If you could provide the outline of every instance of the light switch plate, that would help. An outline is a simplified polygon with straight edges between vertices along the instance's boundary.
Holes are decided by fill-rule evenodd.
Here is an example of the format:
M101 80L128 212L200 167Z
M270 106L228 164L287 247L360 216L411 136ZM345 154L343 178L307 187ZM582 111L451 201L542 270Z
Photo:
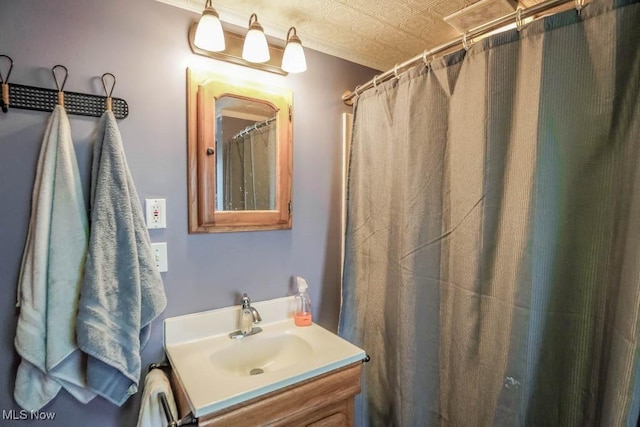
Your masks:
M168 272L167 247L167 242L160 242L158 243L152 243L151 246L153 250L155 262L159 272Z

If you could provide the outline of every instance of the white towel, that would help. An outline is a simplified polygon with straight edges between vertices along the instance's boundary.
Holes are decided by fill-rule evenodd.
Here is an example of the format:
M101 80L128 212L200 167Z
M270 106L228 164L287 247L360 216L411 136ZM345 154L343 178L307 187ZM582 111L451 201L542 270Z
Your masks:
M137 427L158 427L167 426L168 422L158 398L159 393L164 392L174 419L177 420L177 412L176 405L168 378L162 370L158 369L152 369L146 376L140 411L138 419Z
M17 295L17 304L20 308L15 341L15 347L22 360L18 368L14 392L15 401L26 410L39 410L56 396L62 386L84 404L96 395L86 389L82 356L77 347L75 337L75 320L88 240L88 222L68 118L62 106L56 106L47 125L38 161L32 196L32 203L28 234L23 256Z
M156 266L139 199L124 154L120 133L113 113L107 110L100 120L93 153L91 192L91 224L89 246L76 327L79 348L88 355L86 375L89 388L119 407L133 394L137 392L141 371L141 351L149 337L151 322L165 309L166 301L162 280Z

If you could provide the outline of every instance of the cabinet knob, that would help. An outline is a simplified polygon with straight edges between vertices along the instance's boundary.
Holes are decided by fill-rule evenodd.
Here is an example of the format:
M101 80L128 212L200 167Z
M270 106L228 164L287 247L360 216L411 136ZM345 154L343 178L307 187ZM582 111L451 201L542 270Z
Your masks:
M215 152L213 148L212 147L208 147L206 151L207 155L209 155L209 156L214 154Z

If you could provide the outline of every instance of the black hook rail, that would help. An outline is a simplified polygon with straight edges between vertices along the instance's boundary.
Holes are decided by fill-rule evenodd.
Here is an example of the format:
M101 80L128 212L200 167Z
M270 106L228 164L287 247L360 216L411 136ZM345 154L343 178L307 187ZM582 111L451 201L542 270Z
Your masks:
M58 102L58 91L54 89L50 89L16 84L9 84L9 97L10 101L7 107L21 109L52 112ZM64 105L65 109L68 114L96 117L101 117L106 110L106 101L107 97L89 94L73 92L64 92ZM112 109L114 116L118 119L123 119L127 117L129 113L128 105L126 101L119 98L112 98Z
M110 73L105 73L102 78L106 96L102 96L76 92L63 92L68 75L68 69L62 65L57 65L52 68L52 73L57 89L53 89L16 84L9 84L8 80L13 66L13 61L8 55L0 55L0 58L5 58L11 63L6 78L0 72L0 81L2 85L3 95L0 99L0 107L5 114L11 108L51 112L59 102L59 93L63 93L64 108L68 114L96 117L100 117L109 108L117 119L124 119L129 115L128 103L122 98L111 98L111 94L115 85L115 76ZM113 84L108 92L104 78L108 75L113 78ZM65 74L60 85L56 70L62 69Z

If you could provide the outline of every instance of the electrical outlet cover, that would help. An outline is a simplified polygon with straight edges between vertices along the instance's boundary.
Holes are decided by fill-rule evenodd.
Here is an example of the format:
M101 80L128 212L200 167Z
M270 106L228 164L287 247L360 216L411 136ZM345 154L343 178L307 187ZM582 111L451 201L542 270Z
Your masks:
M166 228L166 199L145 199L146 211L146 223L148 229L159 229Z

